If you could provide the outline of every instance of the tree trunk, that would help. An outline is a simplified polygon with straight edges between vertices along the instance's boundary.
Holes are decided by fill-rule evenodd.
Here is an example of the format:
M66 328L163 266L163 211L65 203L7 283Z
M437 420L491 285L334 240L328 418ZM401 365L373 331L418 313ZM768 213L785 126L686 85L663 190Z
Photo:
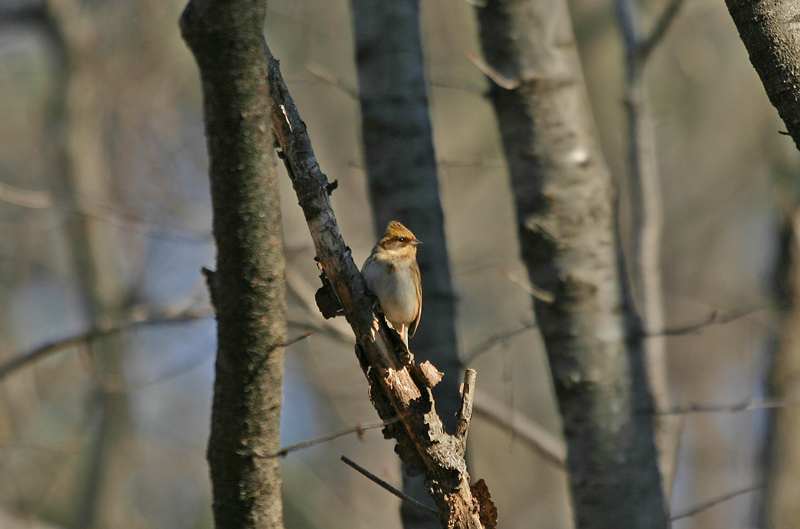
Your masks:
M491 0L477 10L487 73L493 81L490 94L498 119L514 193L522 257L533 285L553 295L534 300L534 308L547 351L568 448L568 467L577 528L665 528L668 524L661 491L650 415L652 405L644 374L640 332L637 325L630 325L621 282L614 214L613 187L599 149L566 4L558 0Z
M286 318L283 244L273 134L269 125L271 109L262 36L266 2L191 0L181 18L181 30L198 63L204 89L204 110L209 153L214 236L217 244L217 271L206 272L218 323L218 346L211 429L207 455L211 472L216 527L223 529L283 527L279 462L274 458L262 456L278 451Z
M800 149L800 32L797 27L797 21L800 16L800 3L771 0L726 0L727 7L770 100L777 110L796 146ZM796 527L800 516L797 500L797 473L800 468L800 446L797 433L800 426L800 414L795 407L771 411L768 434L766 492L761 512L761 528L783 528ZM772 396L793 401L800 392L796 377L800 369L800 337L797 330L798 320L797 286L798 264L797 238L798 212L789 213L785 253L787 263L784 267L786 298L790 305L783 321L781 343L777 345L772 362L769 385Z
M780 336L772 352L768 386L770 398L784 400L791 403L800 400L800 313L800 267L798 263L799 246L798 231L800 227L800 212L796 210L787 214L782 239L781 257L776 272L776 295L779 305L783 310ZM761 507L759 528L768 529L789 529L797 527L800 516L800 505L796 499L800 488L800 409L790 406L785 408L770 410L765 451L766 490Z
M452 433L455 429L460 400L458 391L462 366L457 347L454 294L452 285L430 118L419 24L419 0L401 0L390 2L375 0L351 0L352 5L365 159L376 234L381 237L389 220L399 220L409 227L424 244L418 254L423 284L423 319L410 345L412 352L423 360L429 360L446 375L433 391L445 426ZM438 527L438 523L403 503L402 512L405 527ZM404 491L417 499L425 489L421 481L404 475Z
M83 204L88 202L110 206L114 203L114 188L104 142L106 115L103 108L101 94L94 87L102 84L102 75L98 68L98 47L103 42L98 34L98 23L70 0L50 0L43 6L44 18L58 62L52 110L52 130L59 171L55 187L72 200L72 206L78 215L67 222L72 257L91 328L99 328L120 318L126 308L128 292L121 265L126 249L122 247L120 229L113 223L85 213ZM131 469L132 429L128 394L117 386L124 378L124 355L128 342L123 334L117 333L92 343L92 353L96 361L97 387L94 391L94 404L99 408L100 418L97 436L92 443L91 458L84 487L78 487L77 522L81 527L114 529L131 526L132 510L124 499L126 481Z

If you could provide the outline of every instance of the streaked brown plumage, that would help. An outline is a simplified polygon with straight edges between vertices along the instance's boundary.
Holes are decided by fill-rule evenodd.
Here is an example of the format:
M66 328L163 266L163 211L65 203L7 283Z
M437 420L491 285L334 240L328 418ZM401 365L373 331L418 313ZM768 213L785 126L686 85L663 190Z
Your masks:
M361 272L368 287L377 297L384 315L394 329L398 331L404 342L408 345L408 338L414 335L420 319L422 307L422 292L420 272L416 259L417 247L421 242L400 222L390 221L384 236L375 246L369 258L365 261Z

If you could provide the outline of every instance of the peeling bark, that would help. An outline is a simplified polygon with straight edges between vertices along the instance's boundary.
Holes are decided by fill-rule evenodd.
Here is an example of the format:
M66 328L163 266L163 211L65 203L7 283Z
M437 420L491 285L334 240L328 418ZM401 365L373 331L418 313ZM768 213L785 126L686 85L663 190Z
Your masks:
M315 248L317 261L356 336L356 354L369 383L370 398L383 421L399 420L384 428L384 437L397 440L396 451L411 474L425 474L428 489L439 510L443 526L450 528L471 528L494 527L497 517L488 493L479 486L480 496L474 496L464 458L466 426L456 435L448 435L436 410L430 387L432 378L430 368L418 366L398 335L390 330L383 316L374 311L374 299L368 292L363 279L342 237L330 203L329 194L336 188L321 171L303 123L283 81L278 64L268 51L270 92L273 101L272 123L286 167L306 219ZM471 408L465 406L459 419L464 418Z

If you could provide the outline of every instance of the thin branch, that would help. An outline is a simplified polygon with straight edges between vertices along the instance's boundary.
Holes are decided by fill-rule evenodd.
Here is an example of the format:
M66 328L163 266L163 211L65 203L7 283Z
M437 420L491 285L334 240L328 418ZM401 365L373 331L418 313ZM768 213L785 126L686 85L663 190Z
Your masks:
M195 359L177 368L169 370L148 380L126 384L123 379L120 384L117 376L117 383L103 379L100 380L106 393L112 390L119 392L131 392L138 391L165 382L183 375L205 364L214 358L214 354L208 354L208 355Z
M400 419L396 419L384 422L367 424L363 425L359 424L349 429L315 439L299 443L282 448L276 452L271 454L255 454L261 457L271 458L280 457L286 457L288 453L300 450L326 442L354 433L356 433L359 439L363 441L363 435L366 430L385 427L395 423Z
M477 392L474 407L475 413L503 428L513 433L528 444L548 461L554 464L563 471L566 467L567 450L564 441L553 434L518 411L510 408L499 400L483 392Z
M496 160L476 160L464 161L454 160L438 159L438 165L447 168L507 168L508 166L507 162Z
M437 512L429 508L417 500L410 497L360 466L345 456L341 456L341 460L363 475L389 492L426 514L437 520L441 520Z
M547 303L553 303L555 300L555 295L552 293L535 286L529 281L519 277L507 270L503 268L502 273L505 278L521 287L526 292L536 298Z
M493 68L480 57L472 52L467 53L467 58L490 79L499 86L507 90L514 90L520 86L520 79L509 79Z
M648 337L661 336L673 336L689 334L708 326L717 323L723 323L717 320L718 315L718 311L713 311L705 320L692 324L690 324L674 328L668 328L656 333L648 333L644 332L643 335Z
M353 341L353 335L342 330L338 325L346 326L336 319L327 320L322 317L316 305L315 298L315 289L292 267L287 267L286 274L286 282L287 292L297 300L305 311L315 322L306 326L348 345L352 345Z
M766 409L794 407L799 406L800 404L788 402L776 399L765 399L763 400L749 400L741 403L728 405L710 405L708 406L694 405L687 407L653 411L653 415L681 415L693 413L734 413Z
M285 348L298 342L301 341L315 333L315 329L310 329L294 338L285 342L285 343L281 346Z
M703 328L711 325L726 324L767 309L768 308L758 308L744 311L723 316L719 315L718 311L714 311L705 319L699 322L678 327L665 329L658 333L651 333L645 335L649 337L656 336L672 336L689 334Z
M503 332L495 334L473 348L469 352L464 355L464 364L468 365L479 356L487 352L499 343L504 342L509 339L520 334L537 327L535 322L524 323L517 327Z
M650 54L661 41L665 35L667 30L672 24L683 4L683 0L672 0L668 6L664 10L662 14L657 21L651 33L648 37L642 39L639 45L638 53L641 61L647 61Z
M307 62L305 67L308 72L343 92L353 100L358 101L359 98L357 89L352 87L343 81L342 78L336 75L317 63L313 62Z
M95 329L85 333L67 338L46 343L29 352L11 359L0 365L0 380L26 366L69 348L89 343L96 339L142 326L177 324L196 321L212 317L211 311L186 311L174 316L162 316L119 323L103 329Z
M153 223L140 216L130 213L120 211L110 205L98 203L81 197L69 197L63 198L49 192L25 189L0 182L0 201L26 208L40 210L44 209L60 211L86 218L94 219L106 222L117 227L146 233L148 237L189 243L202 244L211 242L211 235L205 232L195 232L184 227ZM167 230L176 233L168 234L162 232ZM150 230L159 230L159 233L151 233Z
M735 491L709 501L693 508L681 514L670 517L670 521L674 521L692 516L709 509L717 505L740 495L752 492L758 491L764 488L764 485L760 484Z

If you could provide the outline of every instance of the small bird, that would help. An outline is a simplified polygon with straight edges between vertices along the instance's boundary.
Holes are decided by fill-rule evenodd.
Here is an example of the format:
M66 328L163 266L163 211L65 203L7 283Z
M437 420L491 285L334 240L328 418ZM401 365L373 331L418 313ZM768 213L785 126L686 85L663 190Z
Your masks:
M404 343L408 346L408 338L414 335L420 319L422 307L422 291L420 271L416 258L418 245L423 243L399 221L390 221L384 236L376 245L362 267L361 273L368 287L378 298L381 310L393 328L398 331Z

